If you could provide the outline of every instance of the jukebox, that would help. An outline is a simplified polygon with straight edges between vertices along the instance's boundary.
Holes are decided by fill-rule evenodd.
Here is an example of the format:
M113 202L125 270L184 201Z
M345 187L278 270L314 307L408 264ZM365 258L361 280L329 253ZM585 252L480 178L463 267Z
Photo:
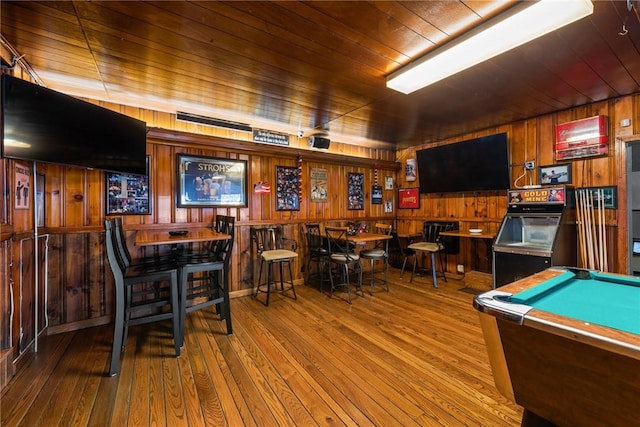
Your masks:
M551 266L575 266L577 262L577 233L575 217L575 193L572 188L564 186L555 186L534 189L508 190L509 203L507 211L493 245L493 272L494 288L507 284L546 269Z

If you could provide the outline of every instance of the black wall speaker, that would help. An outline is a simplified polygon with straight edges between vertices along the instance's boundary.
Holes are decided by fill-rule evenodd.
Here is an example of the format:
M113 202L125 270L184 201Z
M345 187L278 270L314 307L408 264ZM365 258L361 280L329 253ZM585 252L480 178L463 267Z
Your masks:
M308 137L308 145L315 148L326 149L328 149L330 145L330 139L325 137L315 135Z

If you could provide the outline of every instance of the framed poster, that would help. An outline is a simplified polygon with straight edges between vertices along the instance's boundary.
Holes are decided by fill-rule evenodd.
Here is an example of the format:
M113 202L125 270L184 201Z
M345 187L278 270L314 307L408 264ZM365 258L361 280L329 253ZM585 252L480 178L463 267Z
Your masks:
M393 211L393 200L391 199L389 199L384 201L384 212L387 213L392 213Z
M591 197L586 199L587 201L587 206L590 206L590 200L592 197L594 206L598 205L600 201L600 194L603 199L603 207L606 209L617 209L617 186L606 186L604 187L586 187L575 189L581 192L585 191L591 193ZM578 197L578 194L575 195Z
M146 215L151 214L149 167L151 158L147 155L146 162L147 173L145 175L125 174L113 172L105 172L107 193L106 208L106 214L139 215Z
M347 180L347 188L348 202L347 206L348 210L360 210L364 209L364 174L360 173L348 173Z
M420 197L418 188L408 188L404 189L398 189L398 209L415 209L419 208Z
M14 170L14 176L15 190L14 197L15 209L29 209L30 203L30 168L16 162Z
M246 207L248 203L247 178L247 160L242 160L210 157L206 157L177 154L177 161L177 207Z
M297 167L276 166L276 211L287 211L298 210L300 209L299 198L299 176Z
M385 179L385 190L393 190L394 184L394 180L392 176L386 176Z
M311 168L310 172L311 198L311 202L325 202L328 200L327 179L327 169L321 168Z
M571 183L571 163L566 163L564 164L559 164L543 166L540 166L538 173L540 181L540 184L546 185L547 184L567 184Z
M373 185L371 191L371 203L374 204L381 204L383 203L382 196L382 187L379 185Z

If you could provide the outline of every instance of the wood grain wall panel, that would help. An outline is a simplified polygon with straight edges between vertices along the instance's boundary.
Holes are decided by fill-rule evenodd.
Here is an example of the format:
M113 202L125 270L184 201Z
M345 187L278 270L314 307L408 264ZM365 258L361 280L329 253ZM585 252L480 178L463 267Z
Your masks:
M0 350L10 347L12 344L10 339L11 331L11 320L12 292L13 286L12 241L8 239L2 239L0 242L0 282L3 286L0 286Z
M19 301L15 306L19 316L18 331L14 330L14 347L18 349L19 353L23 352L33 343L35 336L35 309L36 293L35 288L34 251L34 237L26 237L15 242L14 253L20 254L21 260L18 270L18 293Z
M88 319L89 281L88 283L89 270L93 267L89 256L88 237L88 233L69 233L64 235L63 242L63 268L64 273L62 282L59 285L63 287L63 296L64 300L63 311L63 320L65 324ZM79 260L84 260L84 262L79 262Z
M55 326L64 323L65 290L63 285L64 281L63 279L65 270L63 262L64 256L64 234L50 234L48 253L48 291L47 314L50 326Z
M62 191L64 203L61 210L62 216L62 224L66 227L80 227L84 225L85 213L87 198L85 183L85 175L87 171L83 169L72 167L64 167Z

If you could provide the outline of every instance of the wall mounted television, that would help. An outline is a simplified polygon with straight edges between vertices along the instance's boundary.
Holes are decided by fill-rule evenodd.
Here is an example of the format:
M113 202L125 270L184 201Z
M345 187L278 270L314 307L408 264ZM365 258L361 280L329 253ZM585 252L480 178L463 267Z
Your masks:
M142 175L146 174L146 123L133 118L6 74L1 79L2 93L2 157L59 164L117 172Z
M416 153L419 179L419 190L421 194L438 193L488 191L510 189L510 173L507 136L505 132L451 144L420 150Z

